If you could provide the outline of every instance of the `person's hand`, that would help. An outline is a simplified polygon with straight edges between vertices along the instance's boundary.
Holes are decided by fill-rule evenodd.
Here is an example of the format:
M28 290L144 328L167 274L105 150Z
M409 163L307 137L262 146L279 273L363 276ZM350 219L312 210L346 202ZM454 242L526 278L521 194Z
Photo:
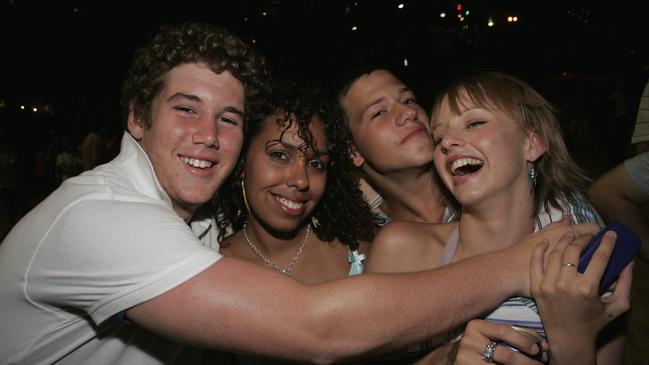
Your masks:
M614 232L608 232L597 249L583 275L577 272L581 253L592 237L592 234L576 235L569 231L561 239L556 247L550 250L549 254L545 260L547 244L541 244L536 248L532 257L530 276L532 294L537 303L550 347L550 358L552 363L561 364L581 363L585 364L596 363L596 341L599 331L611 321L630 308L630 296L632 276L630 265L622 271L611 295L599 297L599 284L607 266L614 247L616 236Z
M479 364L485 362L493 362L501 364L524 365L540 365L542 363L529 357L526 353L532 356L537 355L541 349L541 344L536 342L530 336L515 330L511 325L494 323L484 320L475 319L468 323L463 336L458 345L457 353L453 364L460 365L467 364ZM515 351L500 343L503 342L519 350L520 352ZM492 352L489 346L494 346Z
M502 251L506 255L505 262L512 266L517 265L514 269L521 274L513 278L520 280L518 287L517 295L530 297L529 265L532 254L540 242L548 241L551 249L557 246L564 235L569 232L579 235L587 233L596 233L599 229L598 225L589 223L572 225L569 217L565 217L561 221L553 223L534 233L528 235L523 238L517 243Z

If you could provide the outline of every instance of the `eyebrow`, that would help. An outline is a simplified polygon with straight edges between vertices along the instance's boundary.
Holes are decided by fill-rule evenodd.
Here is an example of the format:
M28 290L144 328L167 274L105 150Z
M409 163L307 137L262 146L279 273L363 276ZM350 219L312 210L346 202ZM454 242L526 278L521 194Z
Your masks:
M361 115L365 114L365 112L373 106L385 101L386 99L385 97L381 97L377 99L366 105L361 111Z
M225 108L225 111L239 115L240 117L245 119L245 113L242 111L234 107L230 106L229 106Z
M462 115L469 112L474 111L486 110L487 109L477 106L475 107L467 108L461 111L460 115Z
M385 97L380 97L365 106L361 111L361 115L362 115L369 109L373 106L381 103L387 100L387 98ZM407 92L412 92L412 89L406 86L404 86L399 88L399 97Z
M485 111L489 112L489 110L482 107L476 106L475 107L467 108L468 109L459 110L458 118L459 117L461 117L470 112L475 111ZM440 127L437 123L437 125L431 129L431 133L435 133L436 131L440 129ZM433 120L431 117L431 124L433 124Z
M202 104L202 99L196 95L183 93L181 92L177 92L168 98L167 101L168 102L172 101L176 99L186 99L192 101L197 102ZM233 113L238 115L242 118L243 118L245 117L245 113L237 108L235 107L229 106L224 109L227 112Z
M182 99L180 98L186 99L197 102L202 103L202 98L201 100L198 96L191 94L187 94L179 92L177 92L170 96L167 100L167 102L172 101L176 99Z
M303 144L297 145L292 144L278 140L271 140L266 143L267 148L278 144L288 149L303 152L305 148L300 148L303 146L307 147L304 142ZM328 150L322 151L319 150L318 152L313 154L312 156L314 155L318 157L323 156L329 156L330 154Z

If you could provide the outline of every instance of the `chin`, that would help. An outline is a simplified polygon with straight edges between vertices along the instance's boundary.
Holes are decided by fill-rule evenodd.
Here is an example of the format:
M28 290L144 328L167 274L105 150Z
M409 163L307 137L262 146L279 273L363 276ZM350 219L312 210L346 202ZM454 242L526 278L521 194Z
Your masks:
M198 206L202 205L210 200L212 196L212 194L208 194L202 193L203 194L198 194L186 197L183 199L186 205L190 206L194 206L198 207Z
M470 207L477 204L481 201L482 197L481 195L475 194L464 194L462 195L456 198L456 199L461 206L466 207Z

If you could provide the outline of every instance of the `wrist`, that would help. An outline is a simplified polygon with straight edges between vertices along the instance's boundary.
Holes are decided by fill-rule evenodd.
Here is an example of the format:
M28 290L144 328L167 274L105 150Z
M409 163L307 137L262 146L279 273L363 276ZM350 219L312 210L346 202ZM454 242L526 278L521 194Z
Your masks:
M597 352L595 339L585 339L579 336L568 336L571 338L548 337L548 341L550 346L549 353L550 364L556 365L573 364L597 364L597 359L596 354Z
M513 245L509 247L495 252L496 258L498 261L494 266L506 271L503 277L502 286L510 291L510 296L531 296L530 292L530 261L531 255L527 250L523 250L521 245Z

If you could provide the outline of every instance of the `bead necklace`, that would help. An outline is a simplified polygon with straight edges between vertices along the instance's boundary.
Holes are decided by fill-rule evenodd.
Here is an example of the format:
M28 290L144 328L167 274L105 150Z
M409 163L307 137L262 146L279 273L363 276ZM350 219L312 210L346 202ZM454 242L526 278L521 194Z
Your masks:
M281 268L264 255L257 247L249 238L247 232L247 222L245 222L242 229L244 237L248 245L255 254L270 267L275 270L286 275L291 276L293 275L293 270L294 266L299 259L302 253L309 236L310 228L307 224L305 236L303 240L296 253L289 264L286 268Z

